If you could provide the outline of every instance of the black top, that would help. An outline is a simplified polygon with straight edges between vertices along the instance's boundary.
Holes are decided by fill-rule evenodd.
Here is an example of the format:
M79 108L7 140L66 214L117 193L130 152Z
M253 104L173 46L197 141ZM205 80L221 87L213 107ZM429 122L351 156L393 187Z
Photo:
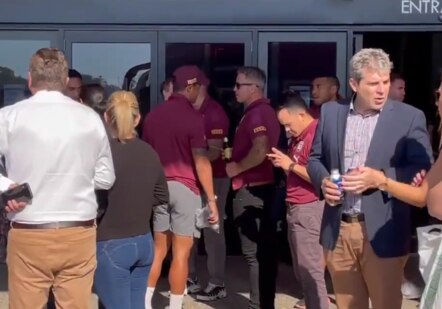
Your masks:
M116 176L116 180L112 188L108 191L97 192L97 196L101 213L99 212L97 235L98 241L131 237L148 233L151 231L150 222L153 206L167 204L169 200L169 194L166 180L161 163L157 154L150 145L142 141L137 138L125 141L123 144L117 140L112 138L110 142Z

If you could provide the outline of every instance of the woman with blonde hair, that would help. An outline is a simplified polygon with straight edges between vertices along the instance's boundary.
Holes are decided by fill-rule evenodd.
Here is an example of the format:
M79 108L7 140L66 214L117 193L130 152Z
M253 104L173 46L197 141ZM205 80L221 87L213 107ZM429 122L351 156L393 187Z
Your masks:
M110 96L104 116L109 128L111 136L110 142L114 163L116 178L115 184L107 193L106 202L102 202L100 206L105 211L99 219L97 234L97 269L95 275L95 288L102 304L108 309L119 308L144 309L144 300L147 280L153 259L154 253L153 239L151 234L150 221L153 207L168 203L168 189L162 166L158 156L151 146L137 138L135 128L140 120L139 106L135 94L125 91L117 91Z

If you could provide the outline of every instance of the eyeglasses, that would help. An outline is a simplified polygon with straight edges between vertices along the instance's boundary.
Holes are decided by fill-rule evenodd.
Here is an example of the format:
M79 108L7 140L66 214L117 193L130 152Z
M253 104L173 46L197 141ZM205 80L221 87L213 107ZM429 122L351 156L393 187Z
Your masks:
M235 84L235 88L238 89L242 87L243 86L255 86L259 88L259 86L253 83L240 83L236 82Z

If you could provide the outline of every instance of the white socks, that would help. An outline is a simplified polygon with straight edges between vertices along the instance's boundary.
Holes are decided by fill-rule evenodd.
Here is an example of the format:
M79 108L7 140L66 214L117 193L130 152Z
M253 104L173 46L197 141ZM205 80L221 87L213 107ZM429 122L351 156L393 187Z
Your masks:
M146 293L145 296L145 309L152 309L152 300L155 289L155 287L147 287Z
M170 298L169 309L182 309L184 295L180 295L170 294ZM155 289L154 287L147 287L146 293L145 296L145 309L152 309L152 300Z
M184 295L179 295L171 294L170 296L170 300L169 309L182 309Z

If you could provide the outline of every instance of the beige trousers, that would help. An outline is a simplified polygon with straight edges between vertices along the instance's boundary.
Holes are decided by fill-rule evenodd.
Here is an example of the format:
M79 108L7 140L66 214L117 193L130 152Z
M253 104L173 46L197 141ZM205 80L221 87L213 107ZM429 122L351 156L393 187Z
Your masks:
M401 287L404 267L408 256L389 258L380 258L374 252L368 240L364 223L348 223L342 222L341 224L339 237L334 251L326 251L325 255L328 269L331 275L338 308L341 309L369 309L369 299L371 299L373 309L401 309L402 301Z
M9 309L41 309L46 308L49 292L52 287L55 298L56 307L62 309L85 309L90 308L93 279L96 266L96 227L75 227L60 229L17 229L13 228L9 231L7 262L8 267L9 303Z

